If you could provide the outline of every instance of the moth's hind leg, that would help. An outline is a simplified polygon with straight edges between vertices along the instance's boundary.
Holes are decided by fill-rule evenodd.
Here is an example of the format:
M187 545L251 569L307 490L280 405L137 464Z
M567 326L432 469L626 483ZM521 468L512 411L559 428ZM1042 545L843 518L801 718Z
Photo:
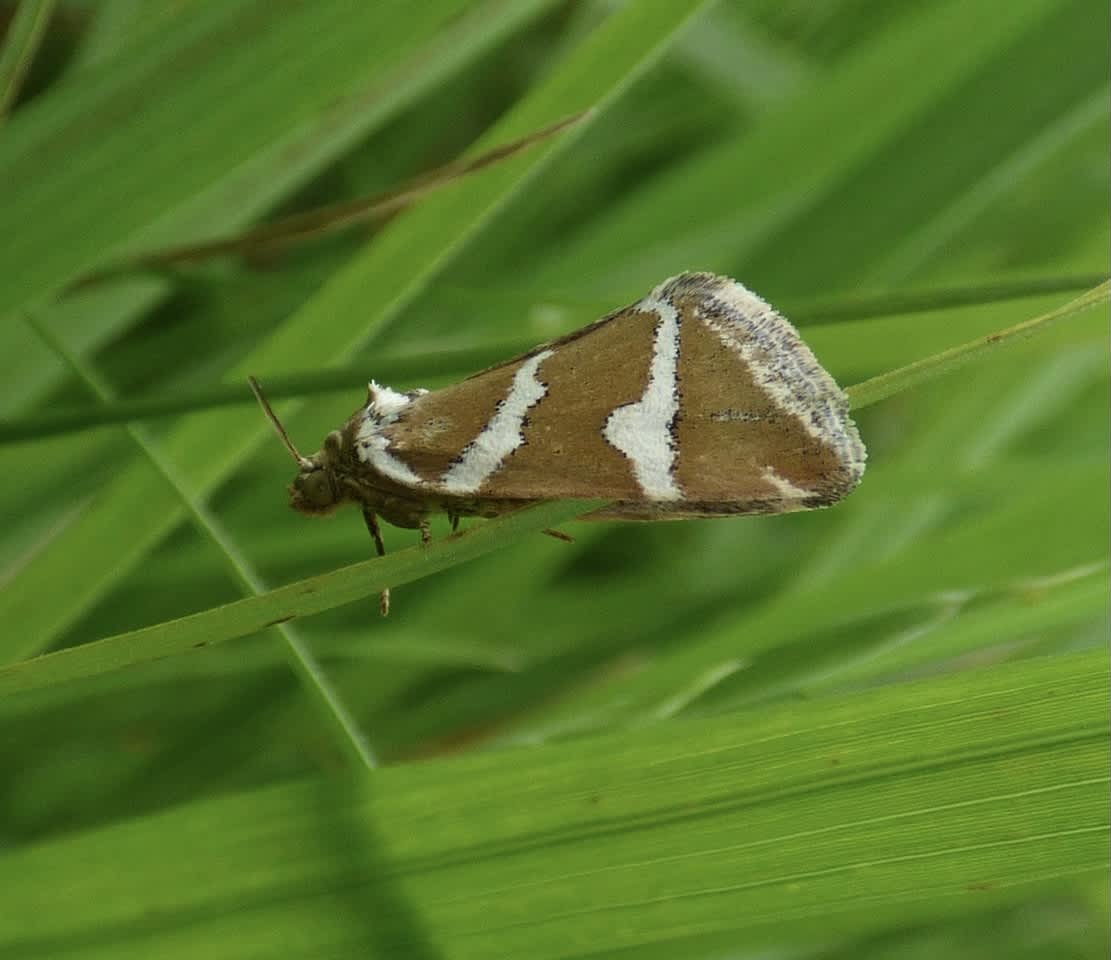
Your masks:
M378 556L385 556L385 549L376 515L368 508L363 508L363 514L364 520L368 530L375 544Z
M428 520L422 518L419 522L420 539L422 546L431 542L431 528Z
M385 549L376 515L368 508L364 507L362 513L367 528L375 544L377 553L380 557L385 555ZM381 616L387 616L390 608L390 591L388 587L381 591L379 599Z

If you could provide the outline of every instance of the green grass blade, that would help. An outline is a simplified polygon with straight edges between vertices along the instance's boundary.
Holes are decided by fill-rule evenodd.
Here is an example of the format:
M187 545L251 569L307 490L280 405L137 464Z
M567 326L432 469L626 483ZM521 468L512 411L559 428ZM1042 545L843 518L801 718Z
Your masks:
M846 389L852 409L858 409L888 398L900 392L957 369L970 361L991 355L1004 345L1044 332L1050 325L1107 302L1111 297L1111 281L1107 281L1055 310L942 352L852 386Z
M44 137L71 137L72 115L92 118L105 113L110 136L87 134L69 147L65 157L36 155L34 147L0 142L0 163L35 165L34 186L47 197L62 195L61 177L94 161L96 152L111 149L118 154L98 176L99 189L131 211L133 197L154 194L146 223L136 222L129 234L126 217L95 227L114 232L112 242L134 252L238 231L325 170L364 138L388 124L540 13L551 0L487 1L468 5L464 15L452 18L455 0L422 5L421 16L396 19L382 29L376 18L390 13L388 5L366 6L342 21L347 29L367 33L360 56L349 61L343 81L330 78L319 91L295 85L298 79L312 85L314 78L278 68L253 77L249 86L233 84L205 107L202 118L177 130L171 142L183 157L200 153L214 162L205 178L194 184L158 168L166 161L134 147L151 135L142 116L117 125L110 120L128 100L150 98L168 117L194 94L195 74L219 85L221 74L238 68L239 54L216 25L203 39L189 78L172 68L184 33L173 16L202 19L222 4L199 4L187 11L162 11L166 18L145 27L152 35L133 39L125 53L91 72L105 87L90 93L87 77L49 92L19 124L42 126ZM69 295L63 303L40 305L43 321L81 355L115 337L167 292L162 284L157 298L149 292L154 278L139 278ZM0 324L0 372L13 396L0 398L0 409L37 400L62 377L63 369L20 335L21 323ZM296 17L280 17L267 28L279 34L278 41L297 46L306 35ZM266 113L273 127L255 139L236 122L242 112ZM131 68L151 51L161 55L150 76ZM313 30L322 30L331 11L321 3ZM81 256L111 259L112 251L89 248ZM59 283L72 284L83 270L71 266ZM37 252L23 245L11 255L35 257ZM81 244L80 238L65 236L58 244ZM286 106L291 95L302 109L292 112ZM12 269L28 266L21 258ZM299 52L292 59L304 66Z
M364 76L385 74L468 4L441 0L413 9L396 1L356 7L339 0L280 8L247 0L200 0L172 24L161 24L110 60L71 78L48 100L33 105L11 123L0 146L0 180L23 185L0 210L0 234L21 236L21 244L6 244L0 252L0 315L24 305L39 303L70 280L117 255L166 214L222 180L232 168L247 161L362 86ZM342 19L346 29L319 34L318 23ZM65 209L57 209L50 198L66 196ZM55 210L47 219L35 214L46 208Z
M0 945L25 957L162 957L319 956L596 957L627 949L642 955L718 955L709 945L726 940L732 956L786 944L828 952L937 923L956 925L979 912L1023 908L1029 898L1074 894L1105 885L1108 866L1108 672L1105 654L1092 652L935 679L840 700L800 703L739 722L736 715L653 726L562 745L502 751L381 771L360 789L311 783L207 800L7 854L8 907L0 924ZM1076 906L1084 923L1103 924L1096 906Z
M416 547L356 564L170 622L155 625L0 668L0 696L85 677L202 648L354 602L376 594L388 587L398 587L511 545L525 535L555 526L602 506L603 501L577 501L546 504L518 512L426 546ZM374 623L378 616L376 605L367 611L368 623Z
M0 126L2 126L18 96L25 76L45 35L55 4L54 0L22 0L17 6L0 47Z
M128 425L125 429L132 442L173 490L200 534L211 542L224 556L228 569L248 596L264 593L263 583L252 565L209 509L193 496L171 465L163 457L156 440L142 426ZM315 657L287 623L275 624L290 663L355 763L369 769L377 765L370 745ZM68 351L66 347L47 331L39 328L40 337L61 357L100 402L112 400L112 391L95 369Z

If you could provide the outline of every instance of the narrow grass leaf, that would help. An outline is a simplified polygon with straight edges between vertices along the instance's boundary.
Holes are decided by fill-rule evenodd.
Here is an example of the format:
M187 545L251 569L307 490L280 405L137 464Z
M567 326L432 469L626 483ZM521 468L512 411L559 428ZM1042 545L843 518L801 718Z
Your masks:
M1111 297L1111 281L1107 281L1058 309L945 351L847 388L852 408L857 409L872 404L958 368L971 360L989 355L1004 344L1026 338L1044 330L1052 324L1107 302Z
M24 78L46 33L55 4L55 0L22 0L16 6L16 10L7 27L0 49L0 127L19 95Z
M186 617L12 664L0 669L0 696L108 671L198 649L360 600L389 587L398 587L511 545L526 535L565 522L601 506L603 502L575 501L546 504L514 513L427 546L416 547L360 563ZM376 606L366 614L371 622L378 616Z

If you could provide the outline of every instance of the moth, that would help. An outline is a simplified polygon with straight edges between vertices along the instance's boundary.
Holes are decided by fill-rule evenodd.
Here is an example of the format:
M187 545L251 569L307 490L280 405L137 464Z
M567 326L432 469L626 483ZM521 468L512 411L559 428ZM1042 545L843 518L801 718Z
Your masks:
M378 518L398 527L417 529L429 540L429 515L446 513L454 531L461 516L493 517L543 500L606 499L609 504L582 517L588 520L651 520L767 514L826 507L842 499L860 483L867 456L844 394L784 317L737 281L707 273L685 273L662 282L644 298L570 334L443 389L400 392L370 381L366 401L310 458L299 454L253 378L250 386L300 469L289 489L291 507L308 515L328 514L347 502L359 505L379 556L385 553ZM388 590L381 599L383 613L388 612Z

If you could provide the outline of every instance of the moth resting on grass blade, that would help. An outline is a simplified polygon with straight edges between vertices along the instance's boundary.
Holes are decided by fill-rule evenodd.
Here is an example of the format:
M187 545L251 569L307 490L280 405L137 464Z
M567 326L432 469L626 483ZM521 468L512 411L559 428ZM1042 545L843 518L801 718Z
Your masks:
M863 475L866 454L844 395L785 318L735 280L706 273L686 273L662 282L648 296L575 332L441 390L400 393L371 381L365 404L309 458L298 453L252 377L250 385L300 469L289 490L292 507L307 514L326 514L348 501L359 505L379 555L385 553L377 518L402 528L418 528L427 543L429 514L446 513L455 529L460 516L492 517L542 500L607 499L612 502L581 519L652 520L776 513L829 506L853 491ZM382 594L382 613L388 612L388 590Z

